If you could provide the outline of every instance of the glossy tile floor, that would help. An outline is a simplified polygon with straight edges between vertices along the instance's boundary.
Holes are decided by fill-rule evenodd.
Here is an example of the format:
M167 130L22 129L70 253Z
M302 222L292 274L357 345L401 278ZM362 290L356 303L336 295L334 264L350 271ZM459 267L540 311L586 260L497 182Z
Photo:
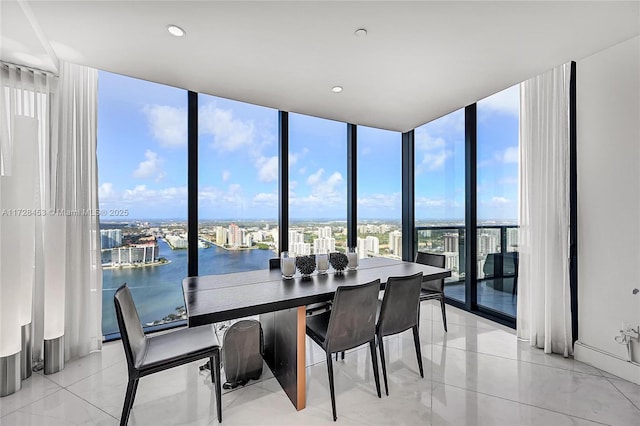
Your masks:
M448 306L447 311L449 332L444 334L439 307L433 302L422 303L420 335L425 372L424 380L419 377L411 332L385 339L391 395L378 399L375 393L370 357L366 348L348 352L345 361L334 362L338 418L338 424L451 425L481 424L492 425L585 425L589 424L640 425L640 387L584 364L530 348L526 342L518 342L512 330ZM62 372L46 376L36 373L24 383L21 392L0 399L0 425L118 425L126 384L126 364L120 341L104 344L103 351L69 363ZM223 424L333 425L324 353L314 344L307 341L307 408L297 413L267 368L262 380L223 394ZM130 420L130 425L217 425L213 390L208 373L200 372L196 362L141 379Z

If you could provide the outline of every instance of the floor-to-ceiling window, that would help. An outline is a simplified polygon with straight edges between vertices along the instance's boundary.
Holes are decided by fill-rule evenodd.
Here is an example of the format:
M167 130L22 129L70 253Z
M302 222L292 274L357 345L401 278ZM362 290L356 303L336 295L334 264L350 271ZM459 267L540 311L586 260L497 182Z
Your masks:
M446 267L452 271L452 276L445 280L445 296L463 302L465 301L465 124L464 110L458 110L415 129L415 203L416 241L418 251L442 254L446 255Z
M519 156L519 86L516 85L477 102L477 298L478 305L513 317L516 315L518 244L518 178Z
M357 126L357 204L358 224L357 222L358 250L360 258L380 256L402 259L402 229L401 222L402 218L401 181L401 145L402 137L401 133L361 126Z
M98 114L99 209L107 213L99 218L102 249L103 284L103 335L108 336L118 332L113 303L113 296L117 287L126 282L131 289L143 326L157 328L185 318L181 282L187 273L185 250L178 250L181 243L179 239L171 240L186 232L187 200L187 92L180 89L101 71L99 75Z
M217 274L267 268L270 257L277 257L278 215L278 111L271 109L201 94L198 97L198 205L199 233L198 270L200 275Z
M347 125L343 123L299 114L289 114L289 227L288 236L289 250L299 255L338 251L345 251L347 244L347 184L346 180L347 158Z

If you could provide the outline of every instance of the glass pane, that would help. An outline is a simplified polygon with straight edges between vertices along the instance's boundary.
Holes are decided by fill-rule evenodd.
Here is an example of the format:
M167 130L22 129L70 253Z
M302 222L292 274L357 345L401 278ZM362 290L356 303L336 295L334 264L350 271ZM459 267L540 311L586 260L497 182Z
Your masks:
M518 183L519 151L519 86L517 85L477 102L477 121L478 125L477 138L477 215L478 219L477 242L478 280L477 284L478 304L496 311L515 317L516 313L517 281Z
M141 80L100 71L98 99L98 141L99 197L100 208L109 214L100 218L103 272L103 335L108 336L119 332L115 316L113 298L116 289L125 281L131 289L143 325L148 329L164 328L168 324L185 318L181 281L187 275L186 250L171 250L168 235L186 233L187 199L187 96L186 91Z
M358 250L360 258L380 256L401 259L402 239L401 227L402 214L401 179L401 147L402 137L400 133L361 126L357 126L357 142L358 204Z
M346 141L346 124L299 114L289 114L289 251L300 255L326 251L346 251L347 226L346 175L347 158Z
M277 256L278 214L278 114L276 110L201 94L199 98L199 214L199 275L218 274L268 268L268 259Z
M465 234L464 230L465 204L465 157L464 108L423 125L415 130L415 211L418 251L444 254L446 258L446 265L452 272L452 276L445 280L445 296L464 302L465 298Z

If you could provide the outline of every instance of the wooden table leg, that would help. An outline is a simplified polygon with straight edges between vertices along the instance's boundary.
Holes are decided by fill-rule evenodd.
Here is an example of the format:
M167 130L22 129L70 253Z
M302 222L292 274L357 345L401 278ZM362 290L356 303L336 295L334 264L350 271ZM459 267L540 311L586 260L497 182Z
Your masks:
M306 402L306 373L305 369L306 347L305 343L306 329L306 306L293 308L260 315L265 343L264 350L264 358L268 365L297 410L305 409Z

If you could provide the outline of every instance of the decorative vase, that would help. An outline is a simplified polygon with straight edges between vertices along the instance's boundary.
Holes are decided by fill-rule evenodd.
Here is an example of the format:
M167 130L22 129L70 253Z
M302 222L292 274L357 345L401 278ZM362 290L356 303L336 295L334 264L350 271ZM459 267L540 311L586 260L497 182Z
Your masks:
M316 254L316 259L318 274L321 275L327 274L327 272L329 268L329 263L328 254L324 253L319 253L321 254Z
M337 253L331 253L330 256L329 261L331 265L337 273L342 273L347 266L349 262L346 254L341 253L335 252Z
M310 256L300 256L296 258L296 266L300 272L303 278L309 278L314 271L316 267L316 263L314 257Z
M281 267L282 277L285 279L290 279L294 276L296 268L295 264L296 262L296 257L291 257L289 252L285 251L281 253Z
M349 270L353 270L357 269L358 265L358 251L356 247L349 247L347 251L348 264L348 268Z

